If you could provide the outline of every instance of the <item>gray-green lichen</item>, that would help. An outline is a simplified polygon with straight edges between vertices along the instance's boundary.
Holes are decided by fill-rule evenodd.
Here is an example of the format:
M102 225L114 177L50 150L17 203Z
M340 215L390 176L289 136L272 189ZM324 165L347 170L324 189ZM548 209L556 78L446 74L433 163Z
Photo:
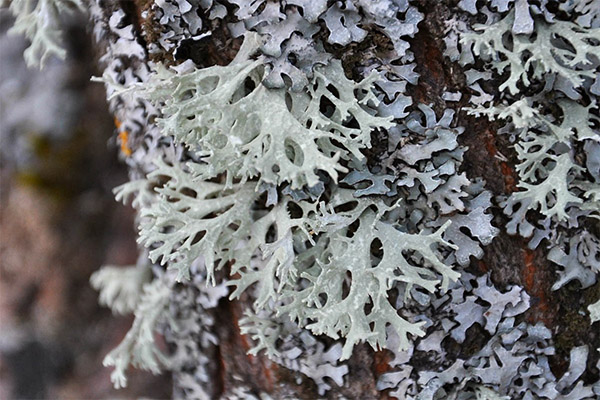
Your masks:
M276 363L314 381L321 397L334 385L345 386L354 345L363 342L391 352L390 370L379 377L377 388L402 399L590 399L600 396L600 383L584 378L590 349L585 345L570 348L569 372L558 378L548 364L555 351L552 332L542 325L523 322L531 297L520 285L497 289L487 274L476 276L466 271L501 231L526 237L531 248L546 246L548 259L557 266L558 277L552 288L556 291L575 280L583 289L594 284L600 271L600 243L597 226L600 208L600 121L597 104L600 91L600 3L596 0L460 0L447 26L445 55L462 65L471 95L465 112L495 121L513 144L516 158L517 190L506 198L494 199L482 179L468 179L463 162L462 128L450 108L437 114L430 105L414 103L408 88L419 80L409 43L424 16L409 0L285 0L163 0L149 4L142 17L162 29L144 44L122 10L108 11L100 1L89 5L97 38L106 42L104 81L112 111L116 116L132 179L115 190L118 201L131 201L138 212L139 240L144 255L136 266L121 270L106 267L91 278L102 302L118 313L135 312L135 323L121 345L107 356L116 387L126 384L125 372L130 364L157 373L162 367L174 372L178 398L207 398L212 395L207 351L219 343L212 314L220 299L249 299L239 327L255 342L251 354L263 352ZM186 55L186 46L213 38L217 26L244 43L233 60L218 66ZM160 330L175 349L170 355L158 350L152 332ZM363 46L362 62L349 68L341 55ZM250 390L242 384L223 394L222 398L250 398ZM158 54L171 54L176 66L148 61ZM466 344L468 331L481 333L488 342ZM581 308L597 324L599 302ZM494 226L493 209L503 212L509 221L503 226ZM443 100L460 102L466 92L444 92ZM373 31L389 46L385 50L374 47ZM448 350L451 344L468 348L458 356ZM26 2L13 1L16 15L42 15L16 11Z

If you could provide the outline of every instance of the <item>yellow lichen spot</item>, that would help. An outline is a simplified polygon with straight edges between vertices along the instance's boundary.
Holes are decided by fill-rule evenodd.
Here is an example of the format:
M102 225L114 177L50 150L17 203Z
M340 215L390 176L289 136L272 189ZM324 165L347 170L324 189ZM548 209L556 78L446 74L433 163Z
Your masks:
M121 125L121 121L116 117L114 117L114 123L117 129L118 130L119 130Z
M118 136L119 138L121 151L124 155L129 156L133 153L132 152L128 145L128 132L126 131L121 131Z
M118 132L118 136L120 144L121 151L125 156L129 156L132 154L132 150L129 148L128 143L128 138L129 134L126 130L121 130L121 126L122 124L120 120L116 117L114 117L114 123L116 127Z

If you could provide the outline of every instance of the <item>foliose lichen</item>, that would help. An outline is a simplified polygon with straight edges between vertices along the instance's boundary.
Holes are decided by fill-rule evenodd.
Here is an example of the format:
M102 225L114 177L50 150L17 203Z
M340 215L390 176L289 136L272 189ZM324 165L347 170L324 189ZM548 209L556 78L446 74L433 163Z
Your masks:
M530 249L542 248L558 271L552 290L559 290L575 280L582 290L595 284L600 268L598 225L600 205L600 143L598 105L600 90L600 3L596 0L460 0L446 26L445 57L463 66L467 91L442 93L447 108L413 101L419 78L410 43L425 15L409 0L285 0L163 0L149 3L140 17L155 31L139 33L120 7L91 2L90 11L97 40L106 45L103 79L132 180L115 190L118 201L130 201L136 210L142 256L137 266L122 269L106 267L91 278L102 302L118 313L135 312L135 322L123 342L104 361L115 368L112 378L116 386L124 386L129 364L155 372L165 367L174 373L178 398L212 397L208 352L218 344L214 315L219 300L243 298L246 308L239 329L254 341L250 354L264 353L274 362L314 382L321 397L334 386L346 385L353 348L363 341L392 355L388 371L378 376L377 389L403 399L589 399L600 396L600 384L584 376L591 349L586 345L572 347L566 374L556 376L548 361L556 352L553 334L544 324L525 321L533 294L517 284L498 289L488 273L474 275L473 263L502 231L527 238ZM514 148L516 190L507 196L494 197L483 180L467 177L462 136L466 133L450 103L466 103L463 112L495 121ZM237 54L220 63L185 53L212 39ZM221 398L270 398L266 393L255 394L241 382ZM11 7L22 30L24 18L43 18L16 0ZM153 331L161 331L175 349L168 355L155 346ZM599 301L581 307L595 324L600 318ZM342 54L361 48L360 61L351 66ZM486 340L467 343L474 332ZM53 41L41 56L57 51ZM38 48L39 34L27 32Z

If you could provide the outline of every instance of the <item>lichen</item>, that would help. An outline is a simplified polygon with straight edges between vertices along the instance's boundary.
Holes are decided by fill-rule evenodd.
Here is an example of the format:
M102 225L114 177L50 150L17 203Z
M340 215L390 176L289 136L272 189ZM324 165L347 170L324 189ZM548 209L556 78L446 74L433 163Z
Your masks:
M596 285L600 264L597 222L600 205L600 118L598 114L600 25L598 0L463 0L443 9L452 13L444 30L445 56L465 69L464 87L441 88L433 104L418 103L416 93L431 84L420 80L411 45L427 10L407 0L285 0L167 0L147 3L141 15L143 34L137 31L123 10L96 2L89 7L97 38L106 45L104 77L110 108L117 118L122 157L130 169L130 181L115 189L116 198L136 208L142 257L135 268L104 267L91 278L102 302L118 313L135 312L133 328L104 362L115 367L112 378L116 386L126 385L125 369L131 364L157 373L163 367L173 372L179 398L213 397L209 355L220 339L215 318L217 303L239 299L246 307L238 326L251 339L250 354L269 357L273 362L312 381L321 397L334 387L348 385L355 345L365 342L391 356L389 366L378 378L377 389L403 399L584 399L600 396L600 384L591 382L585 369L590 349L577 341L600 317L598 299L589 297L561 316L571 326L555 333L525 313L541 300L530 284L499 287L479 260L501 231L527 238L530 249L542 248L557 275L548 286L563 296ZM490 119L514 149L516 189L496 198L470 167L465 140L488 140L462 127L465 113ZM270 394L253 392L242 382L222 394L222 398L269 398ZM15 0L11 6L22 31L24 18L40 18ZM567 372L560 378L550 366L553 355L569 357ZM154 332L161 331L170 345L170 354L161 352L154 341ZM62 55L51 33L50 47L38 53L41 63L52 52ZM437 33L428 20L426 36ZM38 49L42 42L27 31ZM494 151L503 163L511 160Z
M24 53L24 57L28 66L43 68L50 56L55 56L61 59L66 58L66 51L61 46L60 14L71 12L77 9L81 12L85 11L83 0L11 0L9 6L9 10L16 19L8 33L24 35L31 43Z

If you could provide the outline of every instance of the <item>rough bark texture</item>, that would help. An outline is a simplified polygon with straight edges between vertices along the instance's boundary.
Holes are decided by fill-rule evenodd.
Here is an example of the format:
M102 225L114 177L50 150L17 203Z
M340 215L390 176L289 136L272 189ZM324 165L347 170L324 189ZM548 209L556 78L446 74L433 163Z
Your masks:
M464 73L459 65L446 60L442 53L444 23L453 12L449 9L457 3L450 1L439 2L422 0L419 7L426 17L420 25L420 31L410 43L416 56L420 78L414 93L416 98L425 103L433 103L439 113L446 107L456 107L459 116L457 124L465 127L465 132L460 138L469 149L465 155L464 169L470 178L479 176L485 179L487 188L496 196L506 196L515 191L518 178L515 171L516 155L506 136L496 135L497 126L485 118L475 118L459 110L467 104L468 96L463 96L463 101L453 105L440 100L445 88L468 95L469 90L464 81ZM483 259L471 266L476 274L491 271L492 280L500 289L512 284L522 285L532 297L531 306L524 316L529 323L543 322L556 335L557 355L551 358L553 372L559 377L567 370L569 350L574 346L588 344L598 347L600 336L595 329L573 310L579 309L585 297L597 295L599 288L598 284L582 291L576 282L554 293L551 288L556 279L556 267L547 258L547 252L541 247L534 251L527 248L527 240L517 236L510 236L502 228L500 233L485 250ZM506 217L497 206L494 210L495 226L506 226ZM597 363L597 353L588 359L589 367ZM477 343L476 332L471 332L471 340L467 339L468 343ZM498 154L505 156L508 161L503 161Z
M546 248L529 249L526 240L506 233L507 218L498 204L498 200L516 191L518 161L512 145L506 136L497 134L499 126L487 119L470 116L464 111L472 91L467 85L463 68L443 55L446 23L458 11L457 0L416 0L411 3L424 15L417 34L408 40L416 62L419 79L416 85L408 85L407 91L415 103L429 104L439 117L448 108L456 110L455 125L466 128L457 140L467 148L461 170L472 180L478 176L485 180L485 186L497 199L492 203L493 225L502 228L490 245L484 247L485 255L481 260L473 260L466 270L477 277L489 272L496 287L502 291L511 285L521 285L531 297L530 308L517 317L517 322L542 323L552 332L556 355L549 356L552 372L559 378L569 369L569 353L574 346L587 345L592 349L600 348L600 334L580 312L583 304L589 304L600 297L600 282L584 290L574 281L557 291L550 290L556 279L556 265L548 261ZM22 244L29 241L33 231L44 240L37 240L31 254L42 254L44 267L63 259L56 254L62 251L72 256L69 267L79 272L68 283L55 274L36 275L23 287L17 282L19 295L10 299L22 315L29 315L35 307L51 308L70 323L70 319L64 315L67 304L78 303L80 298L92 296L86 291L88 276L100 263L112 262L110 246L125 246L120 240L108 242L105 220L113 221L120 236L125 224L133 223L129 211L109 212L105 192L93 215L81 215L82 193L97 194L99 182L90 188L82 183L91 177L64 172L64 166L51 164L40 169L41 173L26 178L41 186L62 187L65 176L78 181L64 186L77 188L57 210L45 211L59 221L55 232L47 215L36 215L30 220L20 214L24 208L44 210L41 206L26 203L36 197L21 189L3 190L2 227L5 235L14 237L14 242L2 240L11 251L20 251L20 257L13 257L2 247L3 257L12 260L2 267L2 284L8 286L18 265L31 263ZM208 370L213 387L209 388L211 397L217 398L243 383L255 394L267 393L275 399L293 398L308 399L320 398L317 387L313 381L272 362L262 352L255 356L247 354L252 346L249 337L240 333L239 321L252 300L243 295L240 300L221 299L217 307L206 312L214 319L214 333L218 344L207 353L210 359ZM162 26L155 20L149 0L115 0L98 2L106 17L122 9L135 29L134 33L153 61L173 65L189 59L199 66L226 65L235 57L242 40L230 36L227 26L228 20L210 20L204 15L199 15L213 34L196 41L190 39L174 54L147 51L159 39ZM324 398L373 399L392 399L388 391L377 389L378 379L391 370L392 352L385 350L375 351L368 345L362 344L354 347L344 387L333 385ZM49 345L32 341L11 352L3 352L3 363L16 371L13 391L17 397L67 393L93 397L102 391L48 389L45 374L51 369L62 370L71 360L73 349L62 353L66 360L41 368L39 387L27 388L28 377L17 364L29 358L51 359L51 352L75 336L63 328L52 332L61 340L52 339ZM342 61L347 76L357 78L373 54L385 54L393 49L393 43L375 26L362 26L368 32L365 40L345 46L325 44L327 51ZM460 344L448 336L442 343L449 359L464 358L474 355L489 342L491 335L477 324L467 330L466 342ZM75 163L67 168L89 168L89 164L80 164L85 159L94 163L94 171L114 171L115 167L103 159L97 160L86 152L99 138L96 134L84 144L76 143L62 152L60 158L75 157ZM366 152L371 166L379 162L378 156L387 146L386 139L373 134L374 145ZM594 383L598 352L590 351L583 379L586 384ZM435 364L426 352L416 350L411 363L416 368L432 368ZM84 321L89 327L77 331L86 336L97 310L77 309L78 325ZM101 347L125 332L119 325L108 340L96 334L85 346ZM161 389L151 392L152 397L164 397L170 391L168 379L151 382ZM448 91L463 93L460 102L445 102L441 96ZM123 253L135 254L135 245L128 234L122 234L128 247ZM90 251L83 257L79 247L72 244L84 236L82 247ZM120 136L123 154L128 153L127 138ZM51 294L65 290L67 298L54 299ZM81 129L87 129L91 123L88 119ZM29 226L40 222L44 227ZM76 58L93 58L90 54ZM74 226L70 223L71 219L79 222ZM130 258L118 263L133 262ZM58 304L46 307L45 302ZM325 35L325 28L317 35ZM185 290L181 285L174 290ZM120 122L115 120L118 131Z

